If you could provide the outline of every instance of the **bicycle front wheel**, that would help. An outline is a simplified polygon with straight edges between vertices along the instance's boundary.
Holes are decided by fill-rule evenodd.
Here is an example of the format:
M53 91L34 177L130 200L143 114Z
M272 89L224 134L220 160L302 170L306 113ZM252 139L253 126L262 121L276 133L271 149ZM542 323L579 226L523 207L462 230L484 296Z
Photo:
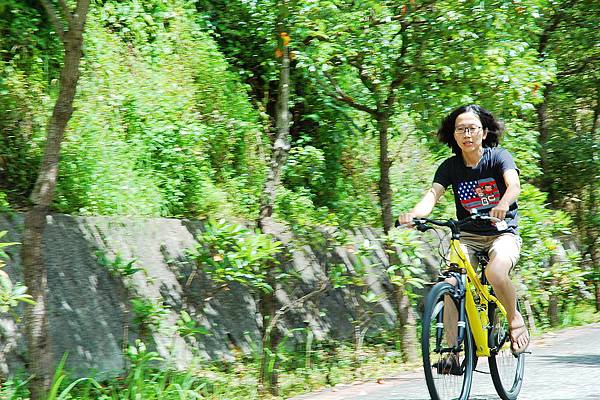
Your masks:
M492 323L493 323L489 342L492 349L492 353L489 360L490 371L494 385L499 396L504 400L515 400L520 392L523 381L524 373L524 367L525 361L523 352L517 358L512 354L508 322L505 315L492 302L489 310Z
M434 286L427 298L422 321L422 347L423 363L427 386L432 400L464 400L468 399L471 387L474 365L474 349L471 335L467 322L462 343L457 343L458 333L457 319L459 308L459 301L453 297L455 287L445 282L440 282Z

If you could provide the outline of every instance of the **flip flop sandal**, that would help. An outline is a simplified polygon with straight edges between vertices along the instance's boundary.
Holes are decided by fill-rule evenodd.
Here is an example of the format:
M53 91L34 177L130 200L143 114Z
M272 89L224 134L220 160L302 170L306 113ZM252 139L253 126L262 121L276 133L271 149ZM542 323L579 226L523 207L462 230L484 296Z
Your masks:
M509 337L511 342L511 348L512 354L516 357L525 352L529 346L530 342L530 336L527 328L525 324L510 329ZM521 348L515 350L514 346L518 346L518 339L524 335L526 335L527 339L525 345ZM518 332L520 333L516 336L513 335L513 332Z

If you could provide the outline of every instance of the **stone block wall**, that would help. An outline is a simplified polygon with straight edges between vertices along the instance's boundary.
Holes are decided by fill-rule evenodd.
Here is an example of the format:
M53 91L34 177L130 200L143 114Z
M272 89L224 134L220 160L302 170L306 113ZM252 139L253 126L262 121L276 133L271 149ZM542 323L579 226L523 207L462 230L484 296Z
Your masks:
M73 376L96 376L100 378L120 375L126 367L124 349L140 337L173 367L184 368L190 365L197 356L209 360L230 359L235 351L250 352L260 341L259 329L261 321L252 293L238 285L217 293L206 303L205 298L212 295L210 282L200 274L190 281L192 262L186 255L186 250L196 245L196 234L204 228L201 222L185 220L102 217L77 217L59 214L49 216L44 238L44 257L48 272L50 329L54 356L58 359L67 351L69 355L67 365ZM285 315L278 327L284 330L300 327L311 328L316 337L351 338L353 333L352 317L353 309L346 301L350 293L332 290ZM357 261L352 246L338 247L326 254L305 246L293 250L288 267L296 269L302 278L302 283L288 293L277 292L278 300L284 305L313 290L324 275L324 259L344 263L351 269ZM0 375L12 374L23 369L26 358L21 322L15 321L9 314L0 317ZM135 323L131 303L134 297L162 302L165 312L157 329L142 330ZM379 294L387 290L381 267L388 263L382 250L378 249L371 260L362 260L370 266L370 288ZM177 332L176 323L182 310L186 311L211 333L194 339L181 337ZM0 231L7 231L4 242L19 242L24 218L19 214L0 214ZM127 278L111 275L104 260L114 261L117 256L125 263L135 260L135 265L144 269ZM20 266L19 245L6 248L10 258L5 269L14 281L23 281ZM394 305L384 299L380 304L378 325L393 326L395 319ZM358 229L350 234L353 243L362 243L366 238L375 243L376 232L370 229ZM282 225L274 224L274 233L285 246L291 246L291 236Z

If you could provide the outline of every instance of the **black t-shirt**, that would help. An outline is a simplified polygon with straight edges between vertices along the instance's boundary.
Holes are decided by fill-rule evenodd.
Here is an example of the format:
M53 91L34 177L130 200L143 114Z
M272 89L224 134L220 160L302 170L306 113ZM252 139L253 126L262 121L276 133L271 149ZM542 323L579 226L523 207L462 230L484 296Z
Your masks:
M498 204L507 189L503 176L505 171L512 169L519 171L512 157L508 151L499 147L484 147L484 152L478 164L473 168L465 166L461 155L456 155L445 160L438 168L435 174L433 182L437 183L447 188L451 183L454 195L458 220L468 217L475 209L479 213L485 213ZM496 228L486 221L477 221L463 227L462 230L481 235L495 235L501 233ZM516 233L518 218L517 212L518 206L516 202L510 205L505 219L508 225L508 229L501 232L509 232Z

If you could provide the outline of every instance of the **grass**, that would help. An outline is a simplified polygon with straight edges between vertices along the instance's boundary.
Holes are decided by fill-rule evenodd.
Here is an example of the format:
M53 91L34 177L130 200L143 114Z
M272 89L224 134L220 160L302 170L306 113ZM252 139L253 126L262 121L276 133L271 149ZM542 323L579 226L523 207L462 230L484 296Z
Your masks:
M586 304L571 304L567 310L563 315L562 324L563 327L574 326L578 326L598 322L600 322L600 312L596 312L594 307L590 305Z
M219 400L250 400L259 399L257 384L258 363L256 355L239 354L234 362L200 363L198 367L185 371L157 370L152 362L159 357L156 353L146 350L143 344L138 344L138 348L128 354L132 366L126 375L109 381L99 382L91 378L69 380L64 368L65 357L57 367L49 400L179 400L196 399ZM293 348L285 348L280 350L279 381L280 393L278 398L288 398L304 393L351 382L383 379L418 366L403 363L392 337L377 337L370 340L358 354L349 342L329 341L302 343ZM600 321L600 314L588 305L575 305L563 313L561 326L550 328L543 326L541 330L546 332ZM14 378L0 384L0 400L28 400L27 379Z
M593 305L584 303L578 304L569 304L566 309L561 312L559 325L553 326L550 325L548 319L544 315L544 318L536 320L537 328L536 336L540 336L546 333L560 330L566 328L575 327L600 322L600 312L595 311L595 307Z
M149 361L157 356L155 352L140 353L133 361L131 369L126 375L109 381L99 382L91 378L69 380L63 368L65 357L57 368L51 393L49 400L177 400L198 399L217 400L258 399L257 380L258 365L255 357L240 355L235 362L205 363L200 367L185 371L159 370L151 367ZM302 393L353 381L376 380L411 367L401 362L399 353L395 351L394 346L380 343L372 343L364 346L360 354L356 354L351 343L335 342L317 343L307 351L306 347L301 346L297 349L287 349L280 354L280 396L275 398L288 398ZM28 400L27 380L13 378L0 386L0 400Z

